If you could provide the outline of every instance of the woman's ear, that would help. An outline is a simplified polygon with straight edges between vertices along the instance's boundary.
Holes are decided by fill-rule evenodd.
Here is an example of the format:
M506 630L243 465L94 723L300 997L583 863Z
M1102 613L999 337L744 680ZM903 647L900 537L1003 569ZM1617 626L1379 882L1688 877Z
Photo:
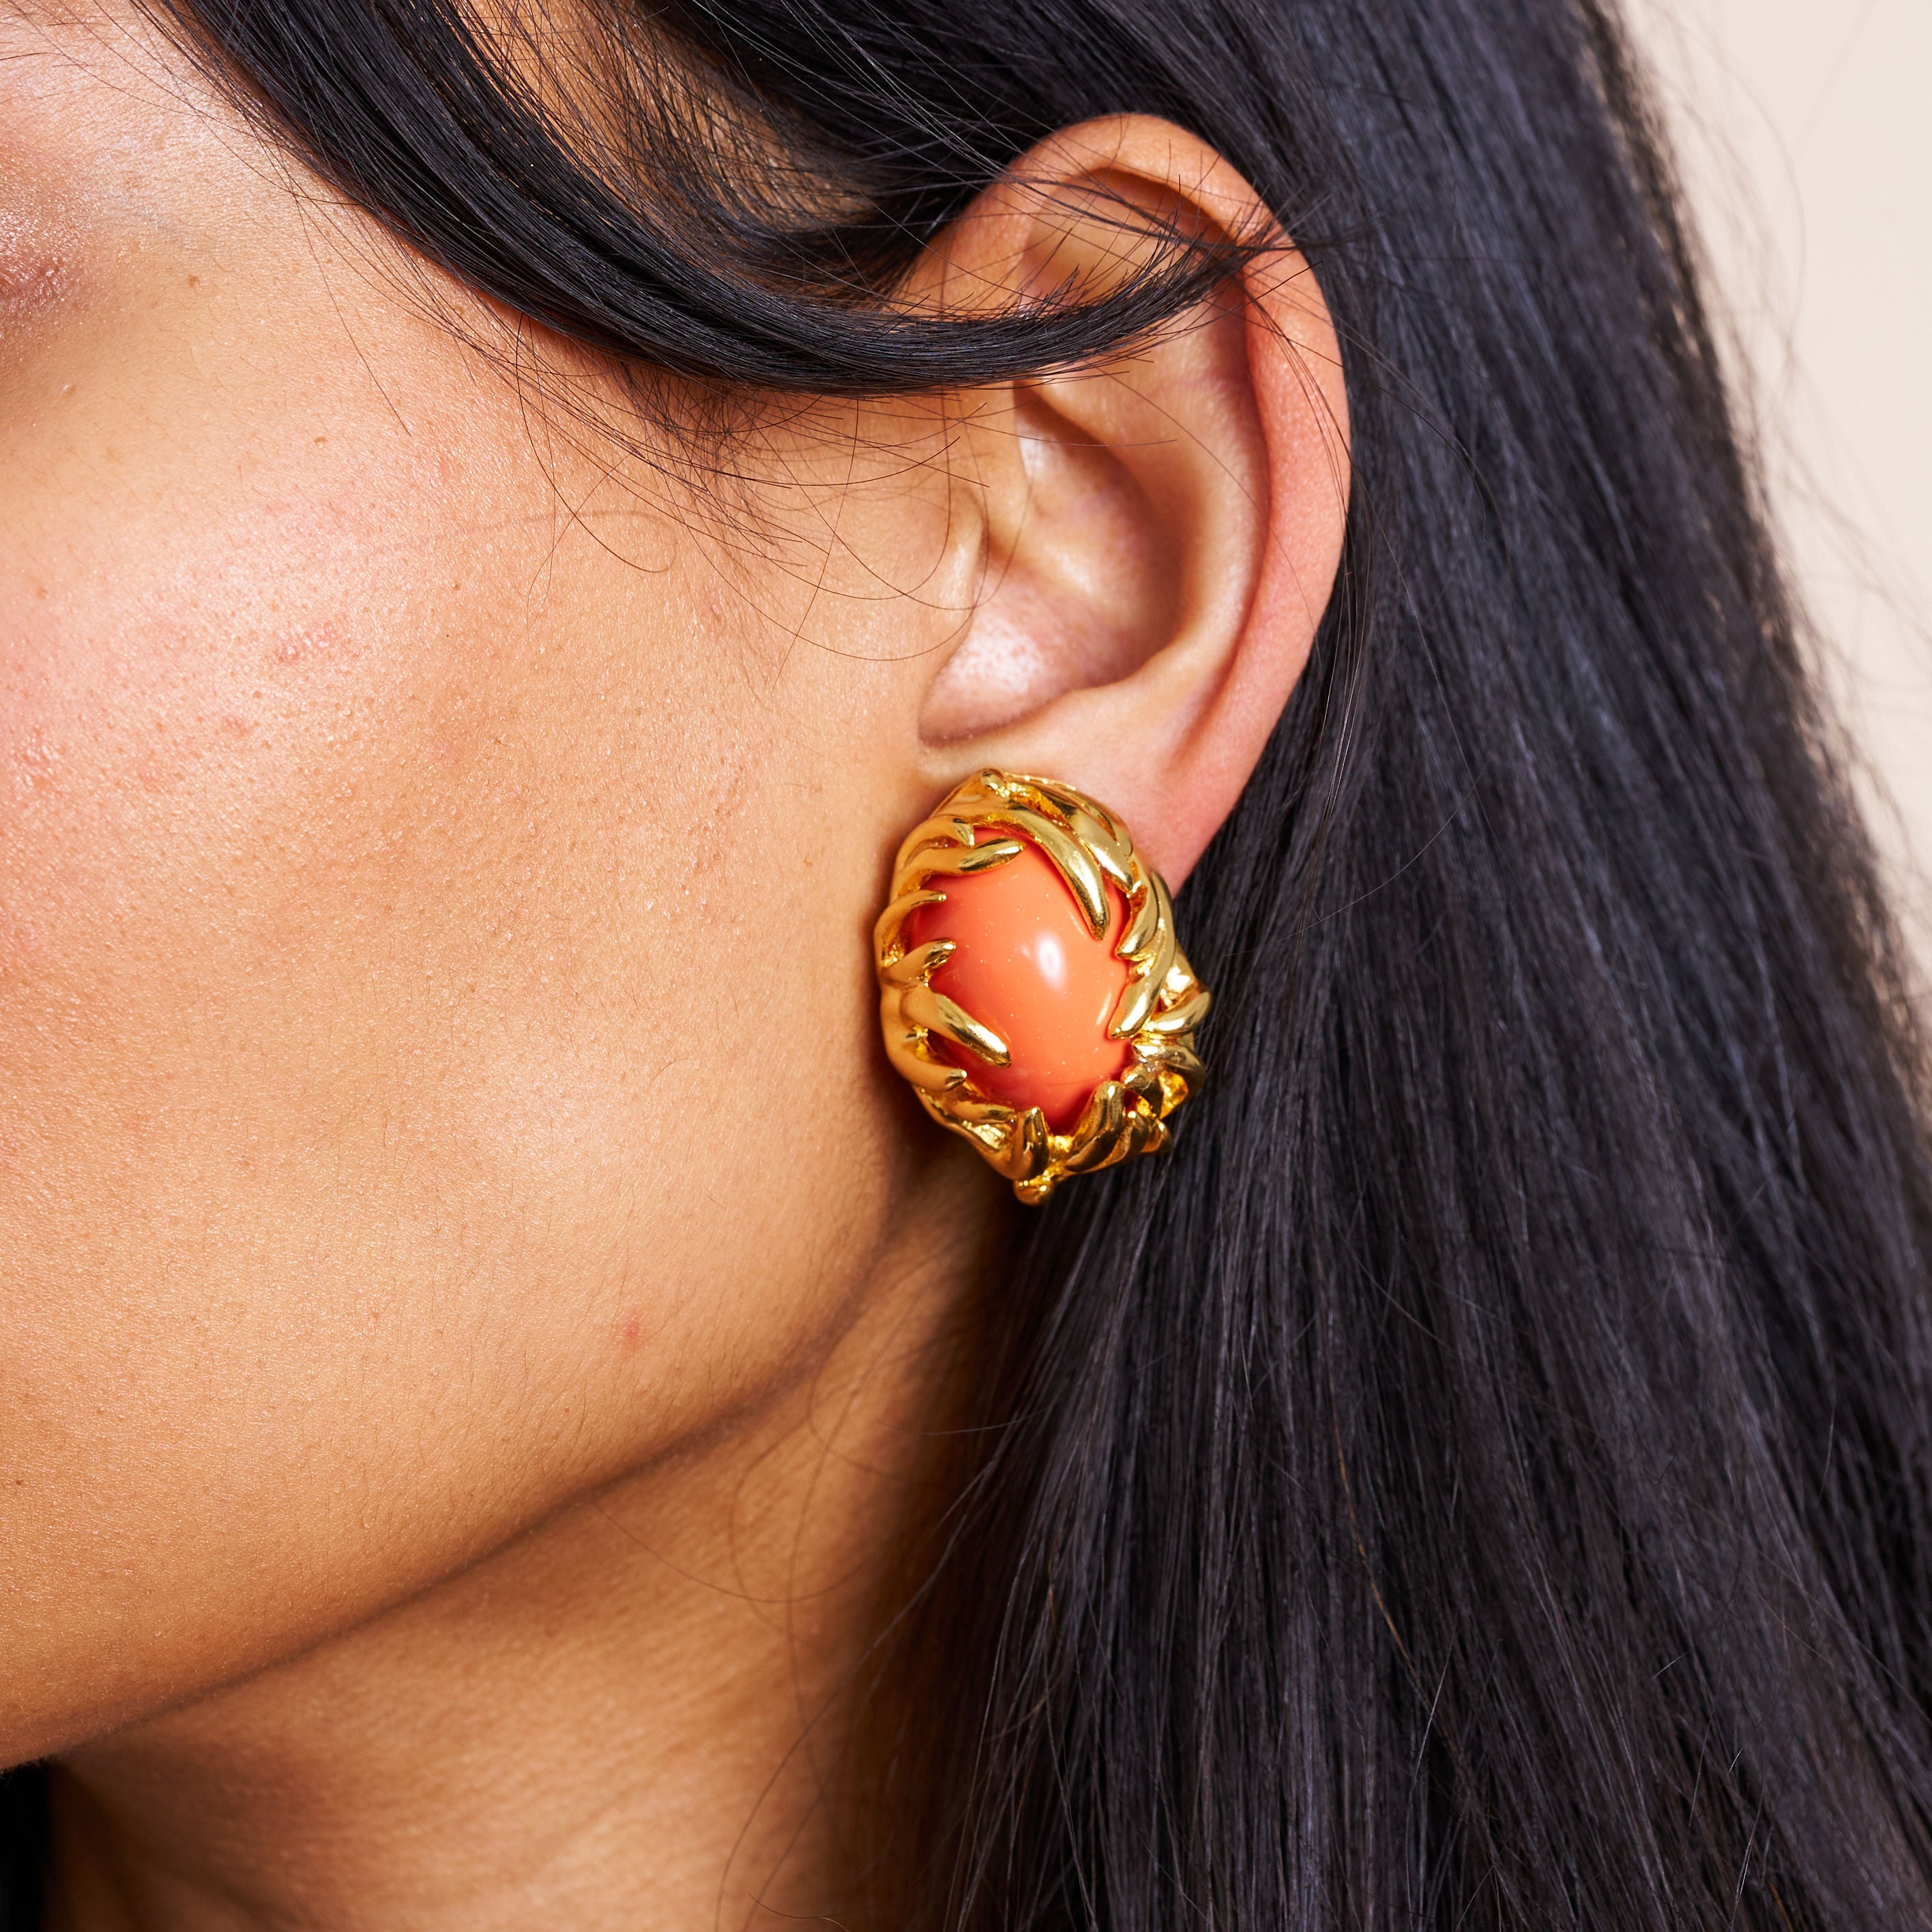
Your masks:
M1240 795L1304 665L1341 556L1349 482L1346 406L1334 330L1308 265L1278 236L1234 285L1147 346L1118 359L976 394L956 432L962 540L981 544L979 589L971 617L925 688L919 726L935 791L977 765L1033 772L1070 781L1118 811L1171 884L1184 879ZM1139 238L1125 212L1246 242L1274 228L1259 197L1210 148L1169 123L1120 116L1071 129L1040 146L938 242L920 279L948 306L1074 285L1094 292L1130 268Z

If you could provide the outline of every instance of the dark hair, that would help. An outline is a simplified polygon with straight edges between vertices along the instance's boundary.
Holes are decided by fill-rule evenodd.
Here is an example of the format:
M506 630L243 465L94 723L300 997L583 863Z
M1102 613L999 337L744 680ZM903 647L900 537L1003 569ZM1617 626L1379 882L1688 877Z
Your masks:
M1040 1929L1922 1928L1932 1921L1928 1174L1917 1052L1874 868L1808 679L1644 98L1601 0L694 0L638 9L588 0L623 108L567 127L452 0L173 0L173 21L322 174L468 283L583 344L731 392L934 390L1094 356L1183 311L1225 264L1176 243L1118 298L959 322L895 309L893 279L926 238L1042 136L1117 110L1166 116L1209 140L1252 181L1312 261L1340 332L1355 469L1345 565L1306 674L1253 782L1184 895L1189 949L1220 996L1205 1046L1214 1082L1167 1155L1080 1185L1030 1222L975 1388L979 1459L931 1548L898 1691L918 1719L887 1731L876 1869L908 1882L894 1923L976 1932Z

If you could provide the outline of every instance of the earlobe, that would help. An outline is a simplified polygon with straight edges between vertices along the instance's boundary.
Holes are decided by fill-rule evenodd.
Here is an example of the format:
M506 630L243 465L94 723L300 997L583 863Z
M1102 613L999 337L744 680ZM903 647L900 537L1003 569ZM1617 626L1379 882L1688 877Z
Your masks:
M920 724L936 780L981 764L1052 776L1098 796L1131 824L1141 848L1173 885L1184 879L1240 795L1304 667L1339 565L1348 489L1346 404L1332 322L1305 262L1286 244L1258 257L1240 281L1150 346L1106 366L1054 376L981 400L969 421L970 479L984 547L980 592L970 622L927 690ZM1181 199L1223 232L1249 234L1266 218L1258 198L1210 149L1166 122L1125 117L1058 136L1037 158L1066 179L1072 159L1090 154L1111 196L1138 194L1164 220ZM1083 274L1118 240L1118 217L1096 236L1067 217L1031 244L1049 281L1055 252L1081 255ZM969 220L952 245L970 245L976 232Z

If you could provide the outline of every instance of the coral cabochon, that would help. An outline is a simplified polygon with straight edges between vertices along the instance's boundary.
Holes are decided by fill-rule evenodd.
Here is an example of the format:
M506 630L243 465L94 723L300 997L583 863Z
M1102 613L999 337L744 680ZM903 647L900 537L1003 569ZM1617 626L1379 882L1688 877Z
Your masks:
M1024 1202L1042 1202L1066 1175L1094 1171L1166 1144L1168 1118L1203 1077L1192 1035L1210 1004L1174 940L1172 902L1163 882L1137 859L1128 832L1115 816L1071 786L987 770L961 784L907 837L898 852L890 902L874 930L886 1050L934 1118L973 1141Z

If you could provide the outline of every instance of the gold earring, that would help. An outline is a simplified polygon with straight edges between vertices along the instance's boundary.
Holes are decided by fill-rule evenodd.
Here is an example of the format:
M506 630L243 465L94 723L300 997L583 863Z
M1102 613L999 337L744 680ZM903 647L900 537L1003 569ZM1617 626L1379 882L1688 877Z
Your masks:
M1168 1117L1204 1078L1192 1034L1210 1003L1177 944L1168 888L1138 858L1119 819L1076 789L1059 783L988 769L964 781L908 836L897 854L890 902L875 926L874 950L886 1052L934 1119L972 1141L1024 1202L1042 1203L1065 1176L1098 1170L1166 1144Z

